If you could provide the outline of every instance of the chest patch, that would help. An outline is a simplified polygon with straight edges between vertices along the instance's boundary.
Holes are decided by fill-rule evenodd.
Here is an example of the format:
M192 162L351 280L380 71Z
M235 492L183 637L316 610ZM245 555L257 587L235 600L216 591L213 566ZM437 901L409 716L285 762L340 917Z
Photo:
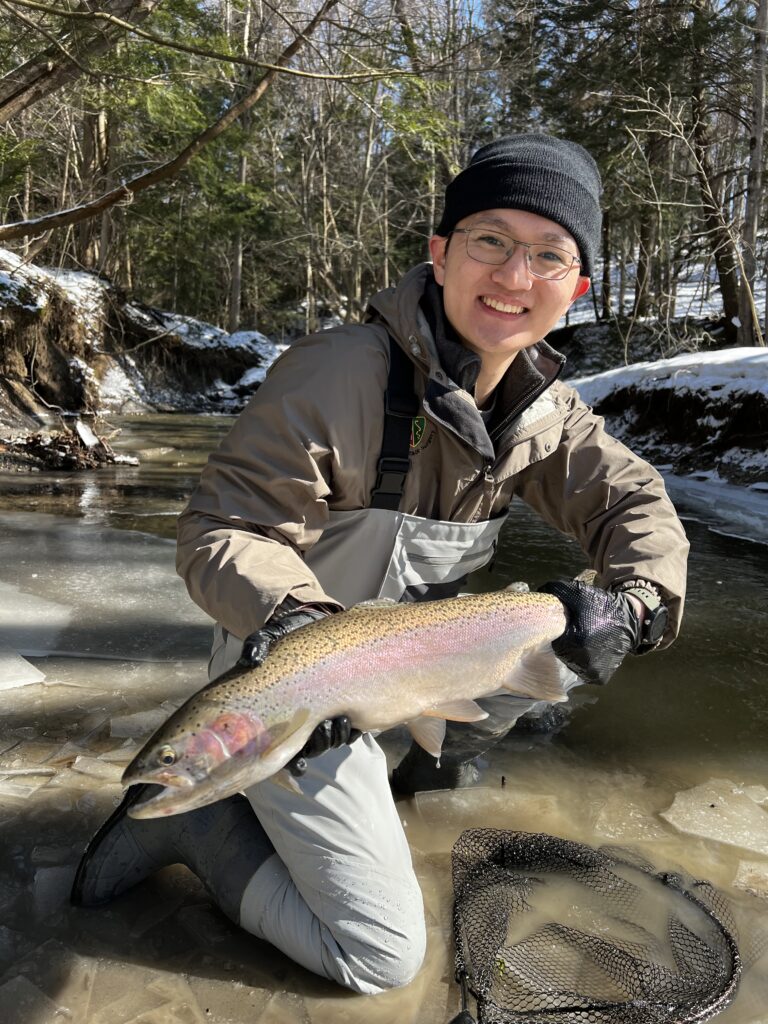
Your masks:
M416 449L423 440L426 427L426 419L423 415L412 418L410 441L410 446L411 450Z

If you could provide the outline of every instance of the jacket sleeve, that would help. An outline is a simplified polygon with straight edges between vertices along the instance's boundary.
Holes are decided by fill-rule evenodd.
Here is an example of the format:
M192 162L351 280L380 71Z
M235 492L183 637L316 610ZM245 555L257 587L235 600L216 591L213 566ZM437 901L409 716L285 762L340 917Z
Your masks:
M303 603L320 602L343 607L321 585L302 557L323 534L330 507L352 509L368 505L365 487L380 446L388 359L385 346L371 331L359 337L342 329L308 337L290 347L272 366L265 381L216 451L212 454L178 524L177 569L195 603L240 639L261 627L288 594Z
M525 469L519 476L514 491L555 528L576 538L598 574L596 583L606 587L637 577L654 582L661 592L670 611L670 624L660 647L668 646L678 633L685 596L688 540L659 473L604 430L604 421L582 402L574 390L563 385L554 385L569 407L559 444L550 455Z

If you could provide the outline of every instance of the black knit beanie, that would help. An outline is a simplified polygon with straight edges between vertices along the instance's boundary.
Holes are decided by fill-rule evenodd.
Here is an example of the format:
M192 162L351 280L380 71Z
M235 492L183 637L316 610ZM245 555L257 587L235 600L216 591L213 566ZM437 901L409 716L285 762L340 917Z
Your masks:
M577 242L582 262L581 274L591 276L599 248L601 223L600 196L602 191L600 175L596 163L586 150L578 144L543 134L520 134L502 138L480 148L467 166L447 187L443 214L435 233L446 237L459 221L473 213L497 208L518 209L548 218L567 230Z

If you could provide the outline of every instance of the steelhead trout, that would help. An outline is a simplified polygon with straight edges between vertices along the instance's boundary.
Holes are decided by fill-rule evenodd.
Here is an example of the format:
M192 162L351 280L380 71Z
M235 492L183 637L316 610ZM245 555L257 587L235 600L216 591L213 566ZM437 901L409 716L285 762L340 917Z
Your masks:
M507 590L421 603L365 602L295 630L276 642L261 667L236 667L189 698L148 741L123 774L123 786L144 782L164 785L164 791L130 809L134 817L155 817L183 812L206 805L274 776L300 751L319 721L345 713L360 731L380 731L405 723L416 741L435 757L439 757L447 720L478 721L487 715L473 700L499 690L550 702L564 701L575 678L555 656L550 645L567 628L563 605L552 595ZM285 771L283 781L293 782Z

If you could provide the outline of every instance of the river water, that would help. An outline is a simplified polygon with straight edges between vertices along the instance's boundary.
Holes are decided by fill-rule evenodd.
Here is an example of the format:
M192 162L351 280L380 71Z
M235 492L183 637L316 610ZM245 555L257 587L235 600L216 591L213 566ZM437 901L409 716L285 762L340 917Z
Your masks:
M69 908L66 897L84 843L119 799L121 771L146 735L203 682L210 625L173 574L174 522L208 454L231 421L211 417L153 416L123 420L114 447L141 454L140 467L115 467L94 473L0 476L0 788L0 1002L4 1022L102 1024L400 1022L443 1024L458 1010L458 992L452 981L450 849L463 828L483 826L547 833L596 845L614 843L639 851L662 870L682 868L726 891L737 916L747 970L737 1001L717 1019L730 1024L768 1023L768 958L761 920L768 905L767 701L768 663L768 547L712 532L700 522L684 520L692 544L687 615L682 636L668 652L629 660L607 688L580 687L568 726L553 737L514 732L489 758L479 787L454 793L428 793L397 803L411 844L427 910L430 943L425 968L409 988L374 998L349 995L299 969L275 951L230 927L185 868L169 868L109 907L91 911ZM515 509L506 525L493 571L476 574L475 589L495 589L517 579L536 584L586 567L578 545L547 528L524 509ZM394 732L385 744L393 761L404 750L404 736ZM27 684L3 690L10 679Z

